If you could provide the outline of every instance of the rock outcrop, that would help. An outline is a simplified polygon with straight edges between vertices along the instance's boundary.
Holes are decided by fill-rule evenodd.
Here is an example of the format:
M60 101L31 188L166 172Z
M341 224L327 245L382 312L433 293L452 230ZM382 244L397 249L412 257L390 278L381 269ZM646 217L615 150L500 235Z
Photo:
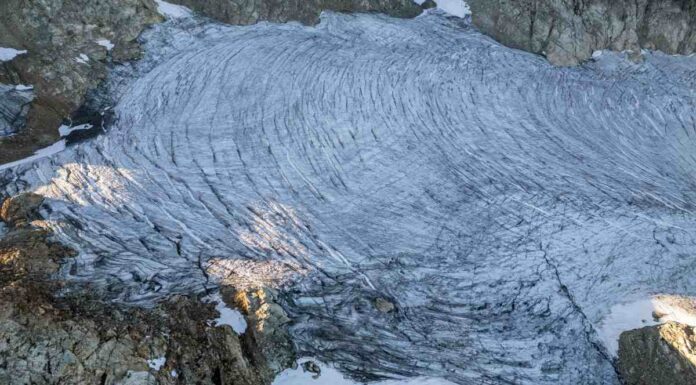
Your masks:
M173 0L172 2L186 6L202 14L226 23L243 25L255 23L259 21L270 21L277 22L298 21L304 24L316 24L319 20L319 16L322 11L327 10L342 12L379 12L398 17L414 17L421 13L421 8L411 0L251 0L229 0L225 1L215 0Z
M18 90L15 86L11 86L0 84L0 138L15 134L25 126L30 103L33 99L33 93L29 90Z
M492 0L469 0L474 24L484 32L507 46L545 55L551 63L558 65L574 65L591 57L595 50L610 49L619 51L631 50L636 58L642 48L662 51L672 54L689 54L696 51L696 0Z
M173 296L149 309L123 306L104 302L90 294L90 289L49 278L58 271L62 259L75 255L72 250L50 240L50 233L36 227L40 220L38 210L44 199L34 194L25 194L5 201L0 212L0 218L7 223L9 231L0 241L0 360L0 384L34 384L152 384L251 385L270 384L278 373L294 363L294 355L285 326L287 318L281 308L272 302L273 297L260 290L243 301L249 323L254 328L238 336L229 325L215 326L212 320L218 316L214 305L194 296ZM248 296L240 293L236 295L231 288L223 288L222 299L231 304Z
M696 384L696 332L693 327L675 322L669 322L662 324L629 331L622 333L619 340L619 368L625 385L691 385Z
M0 62L0 83L12 85L33 85L36 96L26 111L22 100L12 103L0 102L0 130L13 136L0 135L0 164L30 155L39 148L50 145L59 138L58 128L62 120L66 118L84 102L87 91L95 87L106 75L108 60L123 61L138 58L139 51L136 39L145 27L162 19L153 0L122 0L117 2L86 0L67 1L57 0L5 0L0 3L0 47L9 47L28 51L7 62ZM12 125L11 131L3 126Z

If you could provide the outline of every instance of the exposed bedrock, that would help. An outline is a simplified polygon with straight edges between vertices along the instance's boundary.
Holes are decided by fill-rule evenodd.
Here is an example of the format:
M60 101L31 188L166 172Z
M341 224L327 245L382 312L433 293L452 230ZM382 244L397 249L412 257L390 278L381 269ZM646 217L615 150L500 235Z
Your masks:
M669 322L661 325L651 326L622 333L619 342L619 365L625 385L691 385L696 384L696 331L694 327L674 322Z
M252 24L261 20L278 22L299 21L304 24L318 24L320 13L325 10L344 12L379 12L398 17L413 17L421 13L421 8L411 0L175 0L171 2L185 5L209 17L231 24Z
M57 0L2 0L0 4L0 46L28 51L7 62L0 62L0 83L15 85L33 85L36 96L21 117L21 121L14 118L11 132L0 123L0 164L30 155L39 148L50 145L59 138L58 128L62 120L66 118L84 102L86 93L106 77L108 60L123 61L138 58L140 53L136 38L147 25L163 20L156 10L156 3L152 0L126 0L116 1L82 0L69 1ZM0 118L6 118L6 98L0 94ZM14 134L3 138L2 131ZM17 111L16 107L8 111Z
M619 51L632 50L637 58L641 48L661 51L672 54L690 54L696 50L696 0L467 0L472 10L473 23L484 32L507 46L545 55L551 63L558 65L573 65L591 57L595 50L610 49Z
M26 118L30 104L33 99L33 91L18 89L14 86L0 84L0 140L4 137L12 135L16 133L24 127L26 123Z
M214 304L203 301L200 296L171 296L149 308L131 307L104 302L93 295L89 287L51 279L61 264L75 255L74 251L51 240L51 232L41 228L39 210L44 198L35 194L23 194L5 201L0 212L0 218L8 225L8 232L0 240L0 358L0 385L90 384L151 385L195 384L206 385L255 385L270 384L278 373L294 363L294 355L285 325L287 317L264 289L237 292L229 287L222 288L221 299L229 306L239 306L246 315L248 327L240 336L229 326L214 321L219 315Z

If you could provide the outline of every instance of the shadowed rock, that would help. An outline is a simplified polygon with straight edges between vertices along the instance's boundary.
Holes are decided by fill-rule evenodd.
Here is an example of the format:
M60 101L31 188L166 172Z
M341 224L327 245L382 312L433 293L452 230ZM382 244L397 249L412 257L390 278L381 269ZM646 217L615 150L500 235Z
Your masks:
M693 327L674 322L669 322L661 325L646 327L622 333L619 340L619 368L625 385L691 385L696 383L696 334Z

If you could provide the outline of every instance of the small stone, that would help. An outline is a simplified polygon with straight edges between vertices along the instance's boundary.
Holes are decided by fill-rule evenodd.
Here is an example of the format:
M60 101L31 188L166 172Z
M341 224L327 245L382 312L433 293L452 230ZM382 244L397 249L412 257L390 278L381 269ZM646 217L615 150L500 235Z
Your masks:
M654 310L652 313L653 320L657 322L667 315L666 313L658 311L659 310Z
M383 313L387 313L391 312L395 310L395 305L391 302L386 299L380 297L375 300L375 301L374 305L377 310Z
M302 364L303 371L312 373L315 375L311 376L315 379L317 379L321 374L321 368L313 361L307 361L303 363Z
M421 8L424 9L429 9L437 7L437 5L434 0L426 0L421 4Z

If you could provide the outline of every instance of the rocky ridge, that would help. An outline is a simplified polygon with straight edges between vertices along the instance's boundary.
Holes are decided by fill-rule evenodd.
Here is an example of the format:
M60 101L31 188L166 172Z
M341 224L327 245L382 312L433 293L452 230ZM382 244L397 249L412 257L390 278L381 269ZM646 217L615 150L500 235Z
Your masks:
M5 62L0 62L0 83L12 85L31 85L36 95L22 119L27 121L23 126L15 118L12 131L4 130L7 135L0 136L0 164L28 156L38 149L54 143L59 137L58 126L84 103L86 93L98 85L106 76L108 63L112 61L122 62L138 58L140 53L137 37L148 25L162 21L153 0L125 0L116 2L85 0L72 1L52 0L10 0L0 2L0 47L9 47L27 52ZM1 118L7 122L7 114L1 112L5 107L0 107ZM0 105L9 104L3 101Z
M696 383L696 332L693 327L675 322L668 322L661 325L651 326L625 332L621 334L619 342L619 366L623 380L626 385L688 385Z
M232 24L246 25L262 21L282 22L297 21L309 25L318 23L320 13L325 10L341 12L380 12L396 17L414 17L421 13L421 8L411 0L288 0L232 0L228 1L210 0L174 0L173 3L184 5L211 18Z
M562 66L573 65L590 58L596 50L609 49L619 51L630 50L632 58L639 59L641 49L658 50L671 54L689 54L696 51L696 1L692 0L618 0L467 0L472 10L473 25L507 46L545 55L551 63Z
M214 305L194 296L173 296L149 309L123 306L103 302L91 294L89 288L49 279L58 269L63 259L74 256L74 251L50 240L51 233L39 228L41 220L38 212L44 198L35 194L23 194L5 201L0 210L0 217L8 227L8 232L0 241L0 342L0 383L7 384L136 384L270 384L279 372L294 364L294 354L285 326L288 320L281 308L273 302L273 295L264 288L244 293L225 286L220 294L225 302L240 305L245 314L249 329L238 336L228 325L214 326L212 321L217 315Z

